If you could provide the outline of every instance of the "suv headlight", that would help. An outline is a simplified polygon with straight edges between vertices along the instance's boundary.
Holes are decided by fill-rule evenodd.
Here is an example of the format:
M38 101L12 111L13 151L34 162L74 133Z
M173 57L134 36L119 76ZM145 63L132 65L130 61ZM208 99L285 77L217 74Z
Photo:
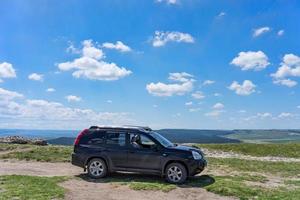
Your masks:
M196 160L198 160L202 159L202 155L195 151L192 151L193 158Z

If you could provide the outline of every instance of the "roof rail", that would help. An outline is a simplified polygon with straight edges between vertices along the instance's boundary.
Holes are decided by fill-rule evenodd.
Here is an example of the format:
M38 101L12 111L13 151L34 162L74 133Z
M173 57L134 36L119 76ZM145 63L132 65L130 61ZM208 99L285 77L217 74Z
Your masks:
M142 126L126 125L120 126L110 126L104 125L98 126L94 125L89 128L90 129L106 128L122 128L127 129L125 128L130 129L143 129L145 131L152 131L152 129L150 127Z

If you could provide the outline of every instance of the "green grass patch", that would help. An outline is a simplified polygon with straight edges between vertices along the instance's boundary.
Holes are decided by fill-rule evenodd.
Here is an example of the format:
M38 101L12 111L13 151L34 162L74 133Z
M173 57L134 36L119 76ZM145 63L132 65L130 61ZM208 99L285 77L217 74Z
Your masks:
M300 190L290 190L286 188L280 187L282 188L265 188L257 186L249 186L246 184L239 178L227 176L216 176L215 179L215 183L207 186L205 189L211 192L224 196L232 196L237 197L243 200L251 199L272 200L296 200L300 199Z
M28 176L12 175L10 176L0 176L0 199L3 200L17 199L24 200L43 200L60 199L64 198L64 189L56 184L68 179L65 177L44 177Z
M0 143L0 152L3 151L19 150L28 148L33 147L33 145L21 144L22 145L18 144L12 144Z
M282 176L294 176L298 174L300 174L300 164L297 162L280 162L262 161L248 160L232 158L208 158L209 162L209 167L223 169L229 169L234 171L249 172L259 172L269 174L274 174Z
M73 148L72 147L64 146L37 146L32 149L28 151L17 152L13 152L6 154L0 156L0 158L5 159L12 159L27 160L31 160L43 162L69 162L71 158L71 154L73 150Z
M247 155L256 156L272 156L283 157L300 158L300 143L275 144L260 144L244 143L240 143L238 144L196 144L196 146L202 148L200 147L206 148L212 150L218 150L228 152L234 152Z
M299 186L300 188L300 180L287 180L283 182L286 184L289 185Z

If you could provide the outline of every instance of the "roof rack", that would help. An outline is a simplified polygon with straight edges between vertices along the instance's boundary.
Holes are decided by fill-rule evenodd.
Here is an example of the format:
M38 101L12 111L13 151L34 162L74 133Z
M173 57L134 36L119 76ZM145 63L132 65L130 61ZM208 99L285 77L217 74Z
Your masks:
M142 126L125 125L121 126L115 126L101 125L97 126L96 125L92 126L88 129L93 129L108 128L106 129L111 128L117 128L130 129L134 129L146 131L152 131L152 129L150 127Z

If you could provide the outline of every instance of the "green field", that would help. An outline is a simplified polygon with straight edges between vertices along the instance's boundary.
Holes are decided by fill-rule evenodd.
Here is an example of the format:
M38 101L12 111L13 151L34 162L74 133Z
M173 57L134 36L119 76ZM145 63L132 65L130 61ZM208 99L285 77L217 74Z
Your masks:
M246 155L257 156L268 156L285 157L296 158L300 158L300 143L296 143L276 144L261 144L243 143L240 143L236 144L197 144L196 146L202 148L200 147L206 148L210 150L217 150L227 152L233 152L242 154Z
M178 186L166 183L162 177L141 175L135 174L131 175L125 174L113 174L106 178L96 181L100 183L124 185L134 190L159 190L165 192L170 192L177 188L203 188L211 192L224 196L232 196L241 199L272 199L276 200L287 199L296 200L300 199L300 162L278 162L250 160L231 158L212 158L208 158L208 170L201 175L190 179L184 184ZM89 177L42 177L9 175L11 176L0 176L0 199L6 200L14 198L23 200L32 199L60 199L64 197L65 190L57 184L68 179L78 179L82 181L89 181ZM8 145L0 144L0 152L15 150L13 152L5 153L0 155L0 159L8 159L31 160L41 162L69 162L73 147L57 146ZM239 144L195 144L197 146L211 150L215 150L227 152L235 152L243 155L262 156L276 156L292 158L300 158L300 144L295 143L285 144L253 144L241 143ZM273 187L274 179L276 184Z

